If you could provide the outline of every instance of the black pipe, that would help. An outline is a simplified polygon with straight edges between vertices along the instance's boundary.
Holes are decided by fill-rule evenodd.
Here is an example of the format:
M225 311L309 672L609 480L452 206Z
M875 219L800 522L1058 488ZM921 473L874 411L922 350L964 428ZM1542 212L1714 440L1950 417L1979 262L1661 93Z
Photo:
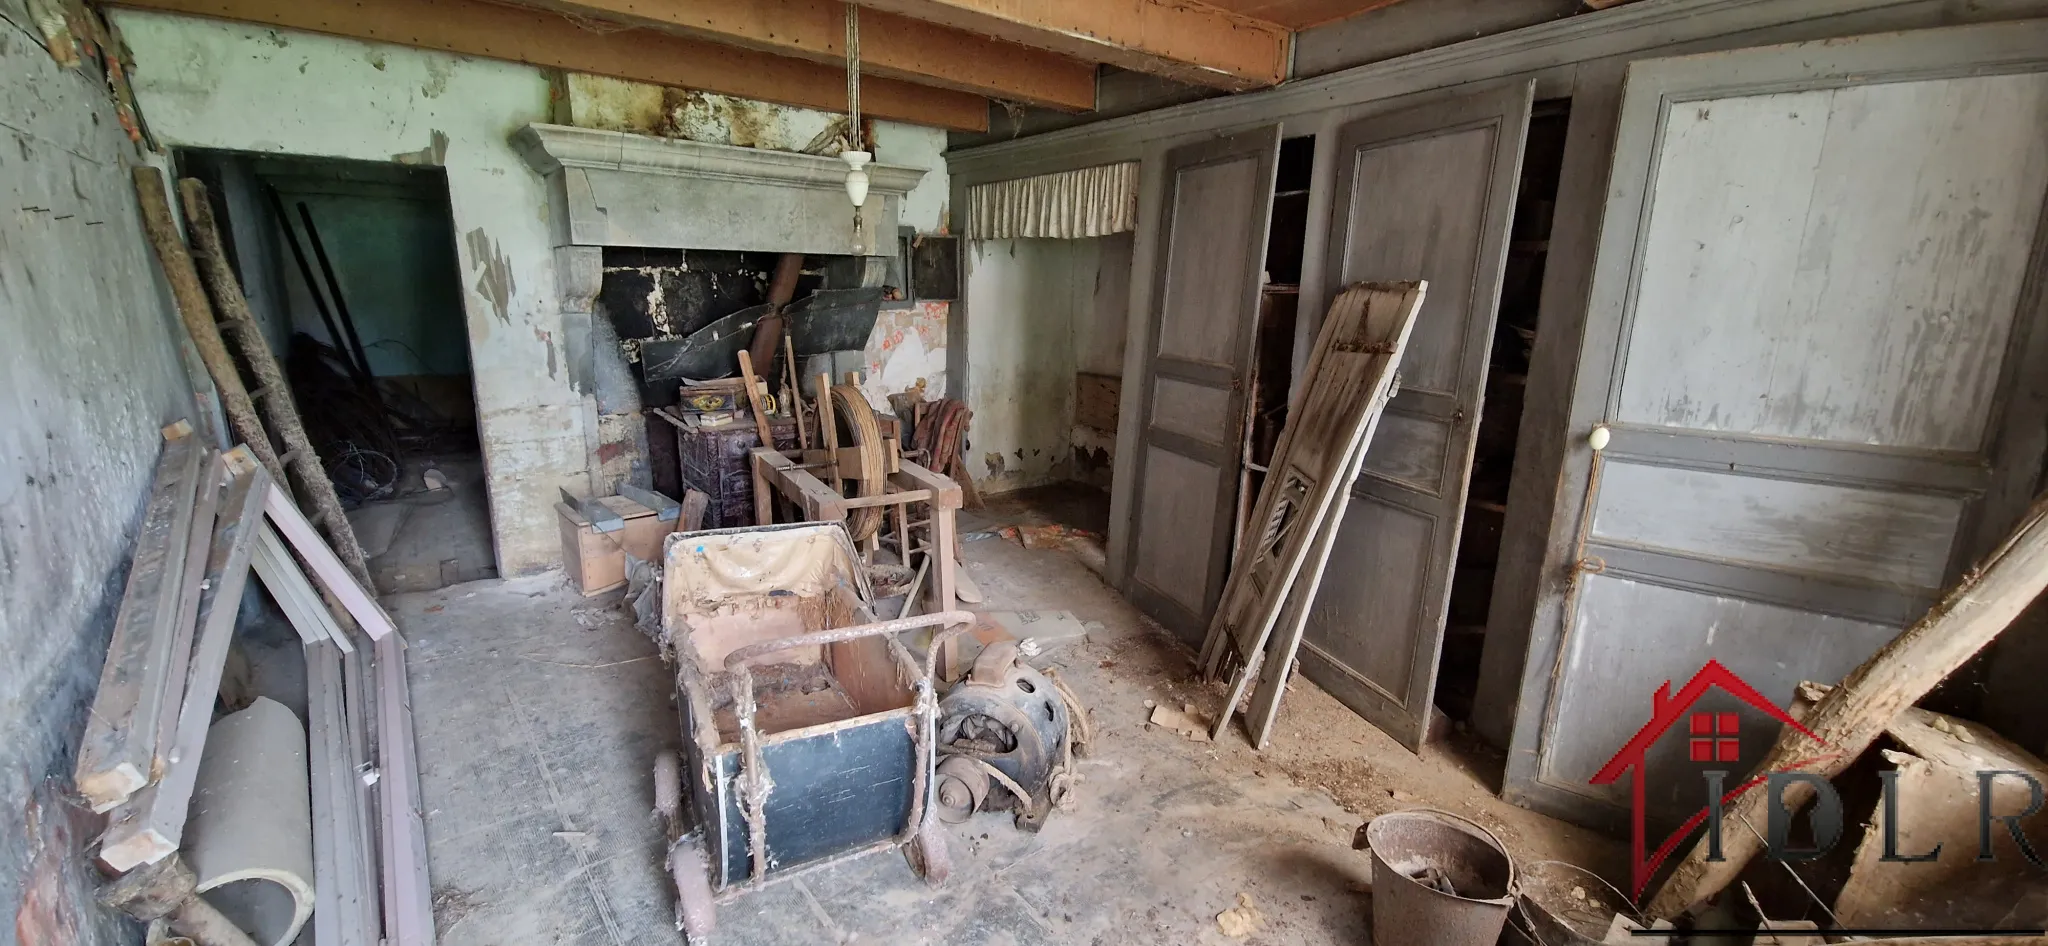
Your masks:
M365 379L371 376L370 366L335 273L313 220L309 205L301 200L297 205L308 239L328 286L335 310L346 336L347 345L355 358L360 364ZM381 403L372 384L369 393Z
M346 347L341 334L299 241L279 193L275 187L266 186L265 190L277 220L281 226L304 283L322 320L329 337L341 354L352 380L362 387L371 387L367 363L359 363Z

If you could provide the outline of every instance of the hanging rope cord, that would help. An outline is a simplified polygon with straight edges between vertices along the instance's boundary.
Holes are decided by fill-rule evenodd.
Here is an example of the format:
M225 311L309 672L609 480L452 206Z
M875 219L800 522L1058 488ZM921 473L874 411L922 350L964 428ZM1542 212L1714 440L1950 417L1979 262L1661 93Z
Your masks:
M849 1L845 4L846 18L847 91L849 122L848 134L849 150L862 151L860 113L860 78L859 71L860 57L858 5Z

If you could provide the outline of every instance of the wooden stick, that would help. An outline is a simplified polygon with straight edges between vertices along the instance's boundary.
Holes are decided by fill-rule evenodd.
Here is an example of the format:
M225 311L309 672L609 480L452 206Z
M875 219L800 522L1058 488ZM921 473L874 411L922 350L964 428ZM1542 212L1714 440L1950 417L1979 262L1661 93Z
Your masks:
M752 477L752 483L755 526L765 526L772 524L774 519L774 495L764 470L762 455L756 452L750 456L749 466Z
M699 531L704 528L704 519L708 508L709 494L695 489L687 489L684 496L678 531L689 532Z
M835 417L830 398L831 386L829 374L821 372L817 378L817 408L822 440L832 462L829 471L832 489L836 493L843 493L843 480L837 464L838 442Z
M159 170L145 166L135 168L133 174L146 234L156 254L173 294L175 307L220 395L222 406L236 437L246 444L273 478L283 483L284 470L216 324L212 308L192 258L172 218L165 184Z
M758 380L754 370L750 353L742 349L739 353L739 362L746 389L746 396L752 412L757 432L763 447L773 449L775 445L769 422L758 389Z
M1821 742L1788 727L1754 772L1789 770L1803 760L1818 759L1799 768L1830 779L1851 765L1904 709L1911 706L2000 635L2048 585L2048 493L2037 499L2014 532L1951 590L1929 613L1856 669L1807 713L1802 722ZM1670 918L1725 888L1758 852L1762 843L1751 833L1730 830L1723 835L1723 861L1709 862L1705 839L1698 841L1650 901L1650 915ZM1735 801L1726 813L1727 821L1763 824L1767 817L1768 793L1752 790ZM1786 787L1784 802L1794 812L1814 795L1810 785L1795 781Z
M192 238L193 255L203 266L222 324L235 332L237 344L265 394L262 408L265 421L277 431L301 486L312 505L311 515L325 530L336 552L354 578L366 588L372 584L365 556L332 483L305 432L282 371L249 308L235 274L227 258L203 183L188 177L179 183Z
M784 395L797 425L800 449L810 449L811 443L803 417L802 401L799 390L800 384L800 374L794 359L793 344L785 325L783 347L789 383ZM763 444L772 448L773 444Z

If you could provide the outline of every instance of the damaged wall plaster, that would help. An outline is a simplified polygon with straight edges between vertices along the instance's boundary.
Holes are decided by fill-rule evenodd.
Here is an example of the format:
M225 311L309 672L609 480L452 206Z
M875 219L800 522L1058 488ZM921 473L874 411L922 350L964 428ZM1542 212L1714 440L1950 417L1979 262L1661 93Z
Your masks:
M555 72L555 123L753 148L816 152L830 132L844 133L843 116L833 113L572 72ZM914 390L922 381L927 399L943 397L948 303L933 302L881 313L867 347L863 392L878 409L888 409L888 395ZM900 222L921 232L945 232L948 185L942 153L947 143L943 131L883 121L867 123L878 161L929 169L924 179L903 200ZM687 331L689 327L659 324L674 299L660 291L663 273L649 270L646 312L662 333ZM637 252L623 249L607 253L607 293L615 261ZM619 333L629 335L643 326L618 324ZM607 449L616 441L616 433L608 432L604 439ZM606 461L607 477L616 461ZM609 305L616 319L620 306Z
M1134 234L1123 233L1089 240L1076 241L1074 267L1077 278L1085 279L1089 297L1073 311L1072 326L1076 373L1121 377L1123 367ZM1085 425L1077 417L1069 429L1072 466L1069 475L1075 480L1107 490L1112 482L1116 438L1114 430Z
M1002 492L1075 477L1076 430L1073 425L1076 373L1084 363L1099 373L1119 374L1129 271L1129 239L1099 238L1083 240L1028 239L977 241L969 249L968 303L975 317L970 339L968 404L974 412L968 451L971 470L984 492ZM1084 430L1078 445L1091 452L1099 450L1105 466L1111 458L1114 438L1089 435Z
M623 432L600 425L595 395L572 386L544 182L508 145L511 134L526 124L554 119L549 76L542 69L394 46L166 14L121 10L112 14L134 55L136 93L151 129L167 145L442 165L447 172L499 571L511 576L556 565L560 550L553 509L559 486L581 493L608 485L617 471L602 453L627 449ZM903 203L902 222L923 231L941 230L948 186L943 159L944 131L878 121L874 146L890 162L932 169ZM773 128L743 117L735 136L730 117L756 115L755 104L702 101L701 115L680 127L715 140L779 144L830 117L825 113L775 107L782 116Z
M560 124L780 151L806 151L835 121L844 126L841 114L579 73L555 73L554 121ZM944 232L948 186L943 156L947 140L945 131L886 121L873 121L870 148L876 155L876 162L929 169L922 181L903 200L900 223L923 232Z
M135 57L135 92L151 129L165 144L384 161L439 154L446 168L490 501L500 574L522 574L553 566L561 553L553 508L559 486L581 493L589 488L589 415L562 366L561 328L543 183L506 143L513 130L548 117L548 81L538 69L400 47L125 9L112 14Z
M100 879L83 853L95 830L63 799L126 579L133 533L140 520L161 445L159 426L180 418L199 419L178 351L180 339L139 221L130 170L135 156L93 65L63 70L33 38L38 32L15 0L0 0L0 179L0 390L0 652L7 655L0 686L0 927L21 943L117 943L140 941L134 927L91 900Z

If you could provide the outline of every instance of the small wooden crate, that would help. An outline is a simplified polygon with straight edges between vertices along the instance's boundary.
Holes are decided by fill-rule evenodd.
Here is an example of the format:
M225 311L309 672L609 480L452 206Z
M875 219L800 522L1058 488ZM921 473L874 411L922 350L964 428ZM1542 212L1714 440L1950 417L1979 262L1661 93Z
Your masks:
M556 503L562 540L565 570L583 595L591 596L623 586L625 582L625 557L628 552L639 558L657 562L661 560L663 539L675 529L677 521L663 521L655 511L624 497L613 496L597 500L620 515L626 521L623 529L607 533L598 533L578 510L566 503Z

